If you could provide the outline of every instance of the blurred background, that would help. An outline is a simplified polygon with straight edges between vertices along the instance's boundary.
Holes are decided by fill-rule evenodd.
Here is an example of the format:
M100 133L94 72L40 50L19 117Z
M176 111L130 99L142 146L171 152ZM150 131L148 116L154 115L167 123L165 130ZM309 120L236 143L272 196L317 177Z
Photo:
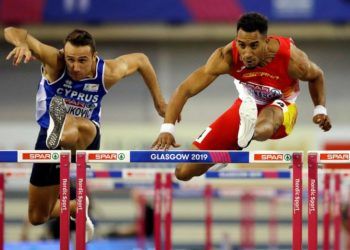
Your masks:
M127 53L142 52L147 55L155 68L164 96L168 100L174 90L190 73L203 64L214 50L231 42L235 37L235 24L241 14L250 11L258 11L270 19L269 33L293 38L297 46L307 53L325 72L327 97L327 108L333 124L333 130L325 134L312 124L313 105L309 96L307 84L301 81L301 93L298 99L299 115L294 131L289 137L282 140L251 144L248 150L289 150L350 149L349 104L350 85L347 71L350 64L350 0L149 0L103 0L0 0L0 25L2 29L9 25L26 28L34 36L43 42L58 48L62 48L62 41L73 28L85 28L95 37L99 56L106 59L114 58ZM102 149L148 149L157 136L162 119L157 115L147 89L140 76L136 74L123 80L112 88L104 100L102 114ZM1 78L0 105L0 149L33 149L39 127L35 122L35 96L40 77L40 64L36 61L16 67L4 59L13 47L4 41L3 32L0 32L0 74ZM176 126L177 141L184 149L189 147L193 140L217 117L229 107L237 96L232 77L223 75L204 91L189 101L183 110L181 123ZM97 209L106 217L95 218L107 224L100 223L97 236L102 238L111 224L131 223L134 215L133 202L127 191L102 192L93 191ZM203 235L201 222L203 218L199 217L197 223L179 223L187 218L195 219L196 214L187 214L189 206L194 211L203 205L199 199L190 206L187 200L181 201L186 209L177 208L174 220L174 244L181 245L185 249L202 249ZM18 241L23 219L26 215L26 181L9 181L6 233L7 241ZM226 223L220 222L214 232L217 247L224 233L233 232L232 238L239 239L239 222ZM238 198L228 206L228 201L216 201L219 216L225 214L232 219L240 218ZM280 219L290 220L290 204L281 210ZM42 233L33 228L29 239L34 240ZM281 244L290 244L291 237L284 237ZM261 212L269 202L264 202L257 206ZM260 239L260 245L266 245L267 239ZM192 232L199 237L189 237L188 231ZM283 227L290 231L290 224L286 223ZM103 209L109 205L115 209ZM281 185L288 188L289 183ZM261 223L262 229L267 224ZM267 214L262 213L261 219Z

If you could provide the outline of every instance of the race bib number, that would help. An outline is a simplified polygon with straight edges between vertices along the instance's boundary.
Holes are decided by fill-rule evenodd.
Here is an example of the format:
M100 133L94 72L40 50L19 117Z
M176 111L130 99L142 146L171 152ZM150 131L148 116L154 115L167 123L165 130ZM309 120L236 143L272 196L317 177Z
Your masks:
M277 99L281 99L283 95L282 96L282 91L279 89L274 88L269 86L265 86L257 84L250 82L241 82L243 81L239 82L245 87L249 94L255 98L257 100L259 100L265 102L270 102Z
M212 129L213 128L207 127L198 137L195 141L199 143L201 143L204 139L210 132Z
M79 117L90 119L95 108L96 108L96 104L95 103L91 104L89 104L73 100L65 99L66 106L67 110L67 114L69 114Z

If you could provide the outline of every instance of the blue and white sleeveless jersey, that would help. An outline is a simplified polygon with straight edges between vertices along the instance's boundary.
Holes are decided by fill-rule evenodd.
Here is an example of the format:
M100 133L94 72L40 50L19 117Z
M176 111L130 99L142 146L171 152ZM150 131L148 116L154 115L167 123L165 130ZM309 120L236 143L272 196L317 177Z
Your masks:
M63 73L57 80L51 83L43 76L39 84L39 85L36 97L36 119L39 125L44 128L48 128L49 124L49 105L52 98L56 95L64 97L67 109L67 113L75 116L89 119L98 125L100 124L101 106L102 97L107 93L104 83L104 61L98 57L95 76L94 78L89 78L78 81L71 79L66 70Z

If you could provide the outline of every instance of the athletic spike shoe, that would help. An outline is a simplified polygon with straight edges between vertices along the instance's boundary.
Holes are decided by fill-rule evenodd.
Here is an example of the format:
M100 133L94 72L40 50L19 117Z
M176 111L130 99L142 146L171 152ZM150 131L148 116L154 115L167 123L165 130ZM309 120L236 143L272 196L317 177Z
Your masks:
M247 147L252 139L254 134L257 117L258 112L256 103L253 97L249 96L247 96L242 102L239 109L240 120L240 124L238 134L238 146L242 148L243 148Z
M47 144L48 149L54 149L58 147L62 134L66 116L66 106L63 98L58 96L54 96L51 101L50 103L49 110L49 116L50 118L49 127L47 131L46 146Z
M89 199L86 195L86 218L85 235L85 241L86 243L92 240L93 239L94 231L94 226L88 214L89 200ZM76 221L76 218L70 216L70 218L72 221Z
M94 231L94 226L88 214L89 200L89 199L86 195L86 230L85 241L88 242L92 240L93 239Z

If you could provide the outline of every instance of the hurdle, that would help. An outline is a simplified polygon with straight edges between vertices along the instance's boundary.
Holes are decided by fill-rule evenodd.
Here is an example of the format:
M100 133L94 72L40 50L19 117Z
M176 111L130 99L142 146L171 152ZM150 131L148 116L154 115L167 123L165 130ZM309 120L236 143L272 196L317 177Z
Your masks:
M69 168L71 159L70 155L71 155L70 151L60 150L13 150L2 150L0 153L0 163L60 163L60 250L69 250L69 218L70 214L69 207ZM1 239L0 244L0 250L4 250L4 239L3 241L4 233L4 216L3 218L4 212L5 200L4 194L5 188L4 184L3 175L0 178L0 196L1 202L0 221L1 225L0 226ZM83 235L85 238L85 231Z
M76 171L77 193L76 200L77 204L76 223L76 248L82 250L86 250L85 238L86 202L85 198L86 192L86 163L128 163L132 162L175 163L185 162L198 163L254 163L289 164L293 163L293 234L292 238L293 250L300 250L302 245L302 225L301 216L302 210L301 206L302 202L302 152L280 151L257 151L253 152L239 151L163 151L123 150L114 150L112 151L77 151L77 167ZM60 163L60 223L61 227L60 232L60 250L69 250L69 232L68 228L69 222L69 183L70 151L50 151L20 150L14 151L10 150L0 151L0 162L25 163L41 162L42 163ZM169 237L168 242L171 242L171 234Z
M270 180L283 179L289 182L292 176L290 170L255 170L233 169L219 172L210 171L190 182L173 181L172 185L167 184L174 189L173 197L203 197L205 206L205 240L204 249L208 250L213 249L212 235L213 221L211 207L213 197L230 198L234 197L237 198L241 197L248 191L244 191L247 187L238 188L233 186L232 180L246 180L252 183L256 180ZM155 227L155 236L157 239L153 242L161 242L159 238L161 234L161 221L165 222L165 245L171 233L167 232L171 224L171 219L167 221L167 216L162 220L160 216L162 209L164 208L164 212L170 216L168 207L170 203L167 202L169 196L170 198L172 193L167 190L166 183L164 183L164 175L171 177L173 169L166 168L160 173L163 169L131 168L117 170L98 170L88 169L87 175L87 179L106 178L115 180L119 183L114 183L114 186L110 186L112 190L116 189L131 188L140 188L145 191L145 195L152 195L154 198L155 218L157 218L154 223ZM255 189L248 192L255 197L265 197L276 200L278 193L270 191ZM276 232L277 222L272 218L269 225L271 229L270 238L270 246L277 245L276 233L271 232ZM243 232L251 228L252 233L254 232L253 222L244 224L244 219L241 224ZM255 244L253 235L248 238L252 250ZM163 185L159 184L160 175L162 175ZM151 189L154 186L154 192L148 192L145 188ZM224 180L224 185L215 186ZM137 242L142 242L142 238L139 237ZM159 203L160 197L165 201ZM159 190L160 185L165 190ZM245 234L240 234L244 236L240 240L243 241ZM139 248L144 249L140 243ZM274 208L272 201L270 206ZM271 216L276 215L271 212ZM123 176L128 178L124 180Z
M329 150L325 151L308 151L308 162L309 178L308 191L309 195L308 202L308 225L309 243L308 250L316 250L318 245L318 230L317 226L318 214L317 208L318 204L317 196L318 198L318 164L325 164L329 163L334 164L339 164L350 163L350 151ZM340 250L340 232L341 226L340 203L340 188L341 178L339 173L335 173L335 188L334 201L336 207L334 217L334 250ZM329 191L330 183L330 172L325 170L324 184L325 188L324 199L325 210L324 217L324 250L330 249L329 238L330 211L330 195Z
M86 189L86 166L87 163L177 163L185 162L196 163L240 163L245 164L250 163L293 164L293 217L293 231L292 240L293 250L302 250L302 152L280 151L256 151L252 152L244 151L200 151L196 150L176 151L132 150L111 150L109 151L77 151L77 183L79 183L78 190L82 190ZM78 215L81 211L77 208L77 242L79 234L86 234L78 224L86 222ZM155 250L161 250L161 245L159 234L154 242ZM79 250L86 250L85 246L79 244ZM167 244L166 250L170 250L172 247ZM171 235L168 236L168 242L171 242ZM77 193L77 199L83 191ZM168 229L165 231L172 231Z

